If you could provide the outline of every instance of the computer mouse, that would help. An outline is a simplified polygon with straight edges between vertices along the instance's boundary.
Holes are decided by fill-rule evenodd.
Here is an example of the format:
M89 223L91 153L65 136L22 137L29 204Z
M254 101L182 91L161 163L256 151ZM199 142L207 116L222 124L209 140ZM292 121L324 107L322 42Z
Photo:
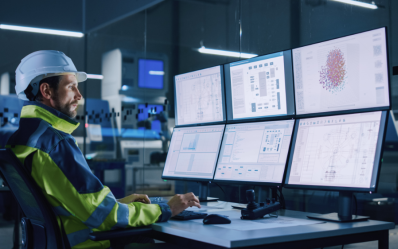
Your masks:
M203 223L206 224L230 224L231 222L231 220L225 216L217 214L211 214L209 215L208 215L203 219Z

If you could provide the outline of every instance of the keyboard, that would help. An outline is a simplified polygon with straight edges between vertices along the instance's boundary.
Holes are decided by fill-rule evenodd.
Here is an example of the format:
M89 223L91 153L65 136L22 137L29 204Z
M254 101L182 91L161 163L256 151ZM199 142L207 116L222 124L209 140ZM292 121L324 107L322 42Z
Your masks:
M201 219L205 218L207 215L207 213L203 213L191 211L186 211L186 210L173 217L172 218L172 219L181 220Z

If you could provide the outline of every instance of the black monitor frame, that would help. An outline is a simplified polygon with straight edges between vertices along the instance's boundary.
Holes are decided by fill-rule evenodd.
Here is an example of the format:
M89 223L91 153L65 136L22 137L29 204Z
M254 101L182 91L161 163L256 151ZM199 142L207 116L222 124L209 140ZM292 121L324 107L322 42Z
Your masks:
M285 120L295 118L295 99L293 67L292 50L285 50L283 51L278 51L276 52L258 56L250 59L240 60L236 62L242 62L254 59L273 54L282 52L284 57L285 84L286 90L286 96L287 114L285 115L264 116L235 119L233 119L232 100L231 82L230 73L230 64L235 62L224 64L225 91L226 109L227 119L227 124L239 123L243 123L257 121ZM290 85L286 82L291 82L291 87L287 87ZM292 111L293 113L288 114Z
M221 148L223 139L224 139L224 136L226 124L210 124L213 125L224 125L224 132L223 130L221 141L219 146L218 153L215 166L214 167L213 176L210 178L205 178L207 179L201 178L182 177L168 176L164 176L164 172L166 168L165 166L164 169L163 169L161 178L165 180L179 180L184 181L203 182L208 182L208 183L213 181L216 168L218 160L220 154L219 152ZM193 126L187 126L189 127L183 126L185 127L175 127L173 130L173 132L171 136L171 140L170 141L172 140L174 134L174 129L178 128L188 128ZM196 127L198 126L194 126L192 127ZM203 127L199 127L197 128L201 128ZM167 150L170 150L170 146L169 149ZM209 126L211 125L209 124L208 124Z
M309 185L305 185L289 184L288 182L293 160L295 146L299 127L298 123L299 124L301 119L297 119L293 137L292 140L290 155L286 172L286 175L284 179L284 187L288 188L297 189L313 190L334 191L364 192L377 192L378 185L381 166L382 156L384 144L385 137L387 128L387 124L389 112L384 110L381 115L380 123L379 134L376 146L375 156L373 169L372 178L375 177L375 187L365 188L336 187L330 186ZM335 116L334 114L329 116ZM377 172L374 171L377 170Z
M215 179L215 175L217 168L218 161L217 159L216 167L214 171L213 182L223 184L247 185L265 186L270 187L283 187L284 185L285 180L287 172L287 168L292 149L292 144L295 128L296 130L297 121L294 119L289 119L294 121L293 126L292 133L289 145L289 148L287 156L283 175L281 183L269 182L247 181L225 180ZM264 122L264 120L260 121L261 120L255 120L257 121L246 122L243 124L249 123ZM266 120L269 121L286 121L286 119L282 120ZM223 139L220 146L220 151L222 145ZM224 130L224 134L225 136L225 132L226 126ZM239 123L242 124L244 123ZM223 138L224 140L224 135ZM220 157L220 152L219 155Z
M186 73L191 73L216 67L218 66L220 69L221 89L222 98L222 102L223 120L214 122L198 123L186 124L182 125L178 124L178 112L177 107L178 105L177 100L178 102L176 95L177 97L176 77L177 77L183 74L175 75L174 78L174 86L175 106L174 104L175 114L176 123L175 127L186 127L203 126L221 124L226 124L227 117L226 114L226 105L225 86L224 82L225 80L224 73L224 69L223 65L217 65L215 66L206 68L189 72Z
M303 118L315 117L328 116L340 114L351 114L364 112L368 112L384 110L390 110L391 106L391 90L390 63L391 65L388 50L388 39L387 28L386 26L382 26L382 27L374 29L367 30L349 35L337 37L332 39L322 41L314 43L307 44L307 45L295 48L292 49L292 62L293 74L294 76L293 55L293 50L295 49L304 47L317 44L342 38L363 33L371 31L382 28L385 28L386 44L387 67L388 85L388 90L389 106L374 107L344 110L327 112L308 113L304 114L297 114L297 109L295 110L296 116L294 116L298 119ZM294 90L294 95L295 97L296 93ZM297 106L295 103L295 107L297 108Z

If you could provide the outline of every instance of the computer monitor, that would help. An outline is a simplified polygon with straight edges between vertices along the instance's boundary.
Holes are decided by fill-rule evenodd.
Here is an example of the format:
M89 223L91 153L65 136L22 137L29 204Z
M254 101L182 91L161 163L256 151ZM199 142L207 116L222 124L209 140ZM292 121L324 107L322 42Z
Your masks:
M214 172L224 131L225 125L221 124L222 125L214 125L206 126L174 128L169 149L162 176L164 179L187 180L202 180L206 181L213 180Z
M220 125L197 126L191 127L175 127L172 136L162 176L163 179L174 180L188 180L200 182L200 188L199 199L202 201L208 201L207 195L208 191L208 185L209 181L213 180L215 168L225 127L225 123ZM213 198L212 200L217 200Z
M315 44L298 48L293 50L293 60L295 89L296 115L309 116L315 113L323 113L326 115L341 113L352 113L359 109L366 111L389 109L390 104L389 83L388 62L387 57L386 28L377 29Z
M226 119L225 110L223 74L222 65L174 76L175 77L175 100L176 126L200 124L223 123Z
M164 87L164 61L160 60L148 59L139 59L138 62L138 87L140 88L155 89L163 89Z
M331 190L340 191L340 195L343 196L347 193L346 197L351 200L352 192L373 192L377 190L378 177L381 163L381 156L387 118L387 111L376 111L374 112L369 112L301 119L296 120L297 124L295 128L290 156L285 181L285 187L318 190ZM339 200L345 205L350 205L351 201L345 201ZM351 208L342 208L341 210L351 212Z
M285 120L281 121L273 121L235 124L227 124L225 130L224 136L216 169L214 182L232 182L242 184L246 183L250 184L276 186L281 186L283 182L283 178L287 161L295 120Z
M291 117L295 114L292 66L291 50L271 54L231 63L225 65L225 79L227 111L227 119L229 123L236 121L258 120L260 118L267 120L282 118L280 116Z

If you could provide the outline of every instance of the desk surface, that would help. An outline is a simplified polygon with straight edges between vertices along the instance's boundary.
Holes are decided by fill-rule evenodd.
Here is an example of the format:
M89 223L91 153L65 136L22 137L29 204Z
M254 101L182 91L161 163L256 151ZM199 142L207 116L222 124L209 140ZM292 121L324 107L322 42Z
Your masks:
M387 222L371 220L358 222L337 223L333 222L326 222L317 224L287 227L282 227L269 229L247 230L236 230L224 228L213 225L206 225L193 221L178 221L170 220L165 223L156 223L152 225L154 230L160 232L189 239L229 248L260 245L295 241L313 239L325 238L335 236L345 235L386 230L395 228L395 224L391 222ZM293 218L308 219L306 216L312 213L287 210L280 210L278 215ZM208 207L215 206L221 208L225 211L229 211L233 210L240 213L240 210L234 209L230 206L235 203L220 202L211 202L200 204ZM207 211L207 213L219 212L221 209Z

